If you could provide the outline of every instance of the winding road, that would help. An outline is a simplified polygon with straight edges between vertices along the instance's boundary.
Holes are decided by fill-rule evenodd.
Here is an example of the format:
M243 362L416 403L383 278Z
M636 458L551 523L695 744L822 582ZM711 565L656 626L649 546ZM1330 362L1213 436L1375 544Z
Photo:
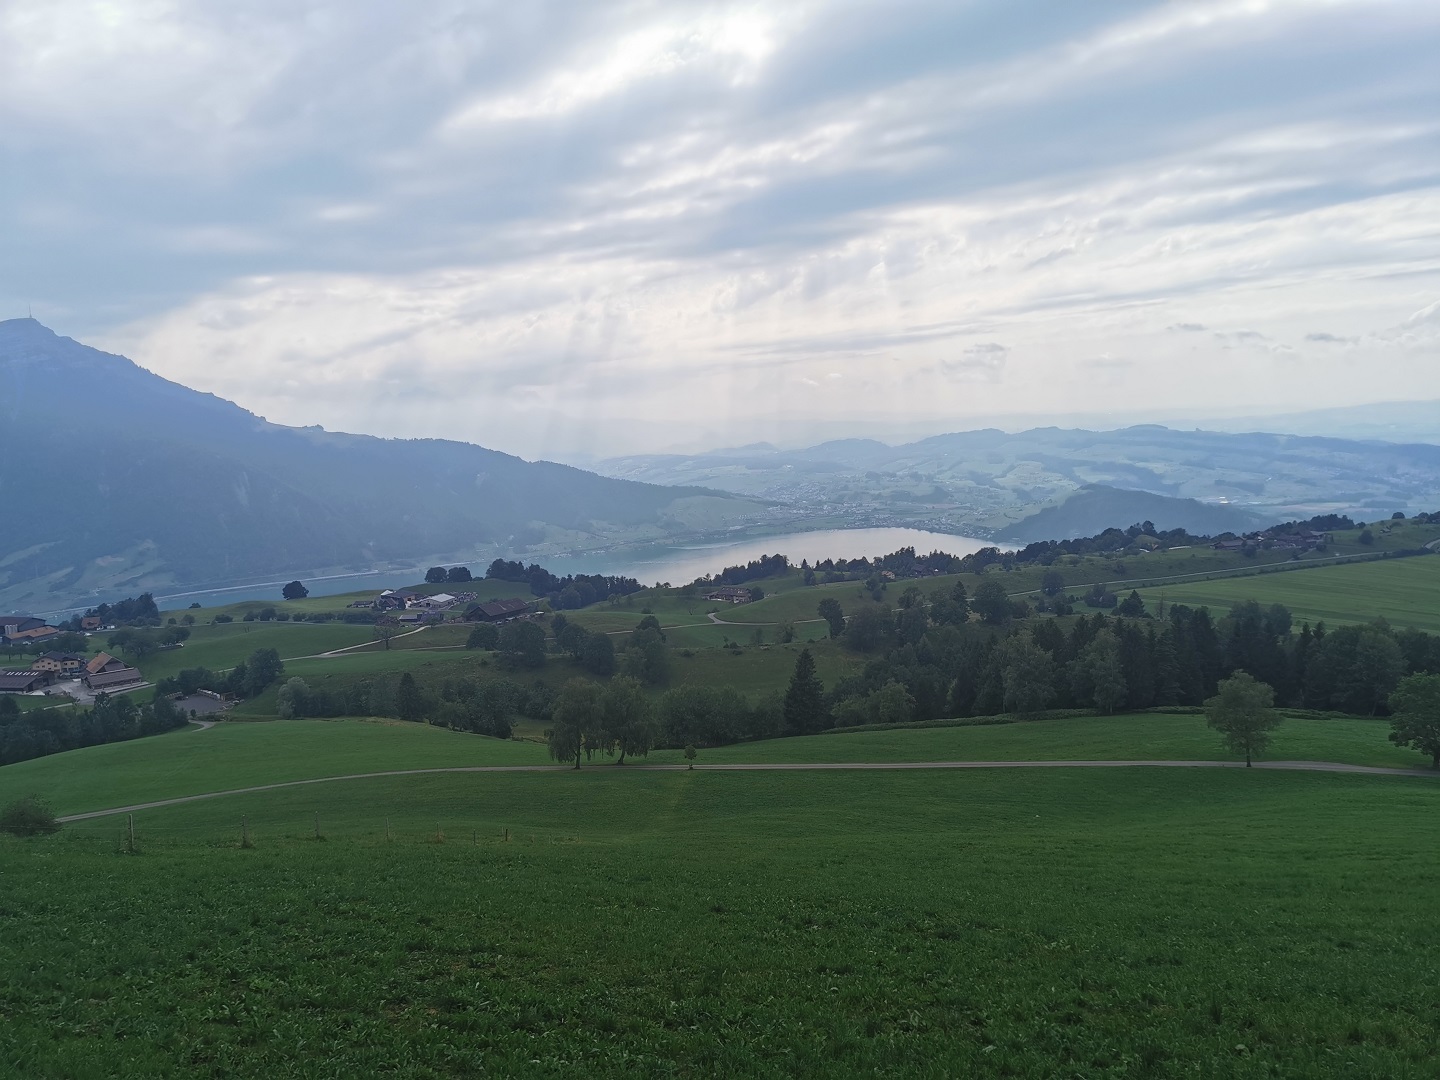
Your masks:
M1035 768L1245 768L1244 762L1193 760L1026 760L1022 761L873 762L824 763L729 763L694 765L694 772L801 771L900 771ZM58 817L57 822L67 823L172 806L209 799L340 781L441 774L494 773L574 773L571 765L529 765L450 767L383 771L306 779L196 794ZM1316 772L1390 776L1440 778L1435 770L1390 768L1312 761L1276 761L1255 763L1255 770ZM622 766L593 766L579 771L592 773L604 771L647 772L692 771L688 764L638 764Z

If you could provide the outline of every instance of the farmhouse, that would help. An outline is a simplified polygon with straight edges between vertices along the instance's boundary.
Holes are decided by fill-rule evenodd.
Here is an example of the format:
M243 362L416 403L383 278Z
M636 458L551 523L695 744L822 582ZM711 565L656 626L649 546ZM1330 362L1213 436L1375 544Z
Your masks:
M1238 551L1244 549L1246 545L1246 541L1242 539L1233 539L1231 540L1223 540L1216 542L1213 546L1216 551Z
M23 671L0 671L0 693L10 693L27 694L37 691L50 683L52 676L49 672L30 670Z
M125 668L128 666L122 661L102 651L85 665L85 673L87 677Z
M749 603L753 598L753 594L748 588L732 586L725 586L712 589L703 596L706 600L736 604Z
M24 641L33 640L35 636L34 631L47 629L45 620L32 617L16 615L0 615L0 639L7 641ZM56 631L50 628L52 633Z
M519 598L510 598L472 605L465 613L465 618L472 621L503 622L528 614L531 609L529 603Z
M43 654L35 659L31 664L33 670L65 674L77 674L84 668L86 661L84 657L78 654L51 651Z
M411 601L408 606L424 610L435 611L445 610L453 606L457 601L457 597L447 593L440 593L432 596L421 596Z
M97 631L102 628L103 622L101 618L97 616L86 616L81 618L80 623L80 630L87 632Z
M138 669L122 666L118 668L111 668L100 672L87 674L83 680L92 691L106 691L144 682L144 677Z

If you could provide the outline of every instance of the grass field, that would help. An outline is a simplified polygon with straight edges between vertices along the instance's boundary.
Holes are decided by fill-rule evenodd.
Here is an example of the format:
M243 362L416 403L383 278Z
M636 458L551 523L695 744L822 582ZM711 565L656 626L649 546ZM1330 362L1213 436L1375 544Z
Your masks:
M532 742L500 741L418 724L367 720L266 722L222 723L209 731L188 731L50 756L0 768L0 806L25 793L36 793L66 814L267 783L403 769L547 763L545 747ZM1197 715L1134 714L1110 717L1084 717L1005 724L853 732L755 742L700 751L699 763L1069 760L1235 760ZM1393 767L1424 767L1424 757L1389 744L1386 721L1347 717L1291 718L1283 722L1265 759L1326 761ZM656 751L648 760L658 763L681 763L678 751ZM592 767L607 768L609 760L601 756Z
M1292 610L1298 624L1303 620L1334 625L1369 621L1383 615L1396 628L1413 626L1431 632L1440 632L1440 557L1424 556L1174 585L1141 591L1152 611L1163 591L1165 602L1209 606L1219 614L1240 601L1255 599L1263 604L1280 603Z
M195 626L182 648L160 652L144 659L137 665L150 681L176 674L181 669L203 667L218 670L229 669L257 649L275 648L283 659L312 655L369 641L374 636L371 627L332 623L257 622ZM95 641L103 644L103 638L96 637Z
M0 936L0 1060L12 1076L73 1078L184 1075L291 1077L510 1075L670 1076L674 1075L1432 1077L1437 1034L1432 925L1440 871L1440 785L1423 779L1206 771L1069 770L954 774L743 774L593 770L542 774L443 776L324 785L222 799L137 815L140 855L119 854L114 819L72 827L52 840L0 843L5 933ZM253 827L254 850L237 846L241 814ZM326 840L310 838L317 813Z

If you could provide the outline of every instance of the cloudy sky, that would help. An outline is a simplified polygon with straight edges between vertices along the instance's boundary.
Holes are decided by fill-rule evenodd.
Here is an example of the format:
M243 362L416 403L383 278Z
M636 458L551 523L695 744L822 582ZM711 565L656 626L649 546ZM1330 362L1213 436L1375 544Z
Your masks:
M769 4L323 0L0 0L0 318L33 312L50 326L281 422L392 435L462 438L534 458L878 433L946 431L1015 416L1151 418L1271 412L1440 395L1440 3L1325 0L873 2L797 0Z

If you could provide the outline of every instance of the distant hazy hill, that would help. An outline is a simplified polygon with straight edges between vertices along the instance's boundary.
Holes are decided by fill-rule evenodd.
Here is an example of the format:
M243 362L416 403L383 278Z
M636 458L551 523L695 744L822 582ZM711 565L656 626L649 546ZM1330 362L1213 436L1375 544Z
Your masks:
M162 379L126 360L58 336L31 319L0 322L0 503L0 606L45 609L119 590L369 565L455 553L481 558L560 536L591 542L683 535L743 518L757 508L745 499L697 488L667 488L607 478L553 463L534 463L469 444L436 440L391 440L272 425L229 402Z
M1110 527L1124 528L1133 523L1149 521L1162 531L1181 528L1198 535L1215 535L1226 532L1242 533L1270 523L1258 515L1231 507L1097 485L1085 487L1059 505L1045 508L997 532L996 539L1022 544L1043 540L1056 540L1095 535Z
M777 499L821 512L842 505L851 516L868 513L873 523L915 523L931 528L1002 532L1046 505L1055 505L1091 484L1242 508L1272 521L1334 511L1369 517L1440 507L1440 446L1250 432L1182 431L1152 424L1108 431L1042 428L1015 433L986 429L945 434L895 446L866 439L838 440L799 450L752 447L706 454L637 456L600 462L596 468L607 475L648 482L698 484ZM1099 525L1128 525L1137 517L1123 514Z

